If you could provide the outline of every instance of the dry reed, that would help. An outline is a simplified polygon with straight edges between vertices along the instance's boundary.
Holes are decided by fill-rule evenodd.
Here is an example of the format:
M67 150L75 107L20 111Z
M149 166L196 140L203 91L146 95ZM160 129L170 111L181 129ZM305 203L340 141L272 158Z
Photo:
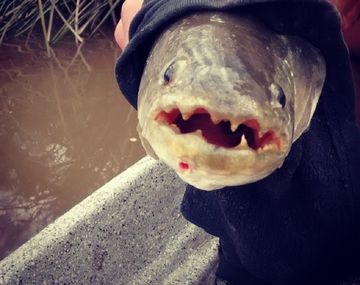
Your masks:
M0 45L6 38L17 37L24 34L30 35L36 26L40 25L42 29L46 46L49 51L49 45L53 45L67 33L71 33L78 44L82 43L85 36L90 37L108 20L112 20L116 25L119 8L124 0L40 0L36 1L32 0L4 0L0 2Z

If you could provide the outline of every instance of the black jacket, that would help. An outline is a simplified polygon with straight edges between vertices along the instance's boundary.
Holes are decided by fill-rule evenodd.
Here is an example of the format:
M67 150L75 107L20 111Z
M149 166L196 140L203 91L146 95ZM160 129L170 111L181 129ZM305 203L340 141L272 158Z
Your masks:
M156 36L171 23L188 13L200 10L245 11L257 17L271 29L280 34L288 34L302 37L321 50L326 62L327 72L324 88L309 129L294 144L283 166L267 178L249 185L233 187L207 192L188 186L182 204L183 215L190 221L221 239L220 266L218 274L233 284L337 284L342 280L360 273L360 132L355 123L354 90L348 55L341 33L339 16L334 7L325 0L145 0L143 7L132 23L130 30L130 42L116 64L116 76L121 90L130 103L136 108L138 89L145 62Z

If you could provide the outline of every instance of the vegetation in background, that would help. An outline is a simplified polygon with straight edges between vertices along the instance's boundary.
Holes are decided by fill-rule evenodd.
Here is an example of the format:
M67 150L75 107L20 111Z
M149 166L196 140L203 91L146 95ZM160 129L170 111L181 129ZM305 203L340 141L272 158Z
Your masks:
M23 35L30 36L35 27L40 25L43 31L45 43L47 48L56 42L67 33L71 33L74 37L77 43L82 43L86 33L86 37L90 37L108 20L112 20L115 25L117 21L117 17L120 13L120 5L124 0L2 0L0 3L0 45L6 38Z

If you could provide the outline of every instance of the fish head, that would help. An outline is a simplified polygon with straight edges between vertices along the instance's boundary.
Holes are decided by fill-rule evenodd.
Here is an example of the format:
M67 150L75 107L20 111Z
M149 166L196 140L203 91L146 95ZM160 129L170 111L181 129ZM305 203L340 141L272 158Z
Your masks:
M202 190L213 190L227 186L247 184L262 179L280 167L290 150L294 135L295 118L294 105L294 85L289 72L290 67L286 65L287 48L283 40L250 18L241 18L222 13L200 13L188 17L174 24L161 35L155 44L149 56L140 85L138 102L139 134L148 154L163 161L175 170L184 181Z

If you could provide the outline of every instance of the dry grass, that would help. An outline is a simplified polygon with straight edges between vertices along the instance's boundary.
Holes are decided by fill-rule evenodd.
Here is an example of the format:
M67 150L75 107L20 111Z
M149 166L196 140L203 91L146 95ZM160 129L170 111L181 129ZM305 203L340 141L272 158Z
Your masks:
M112 19L113 23L116 24L122 0L31 0L4 0L0 2L0 45L6 38L17 37L24 34L30 36L33 30L36 26L41 25L45 41L47 48L56 42L67 33L71 33L74 37L77 43L82 43L86 33L86 37L90 37L108 20Z

